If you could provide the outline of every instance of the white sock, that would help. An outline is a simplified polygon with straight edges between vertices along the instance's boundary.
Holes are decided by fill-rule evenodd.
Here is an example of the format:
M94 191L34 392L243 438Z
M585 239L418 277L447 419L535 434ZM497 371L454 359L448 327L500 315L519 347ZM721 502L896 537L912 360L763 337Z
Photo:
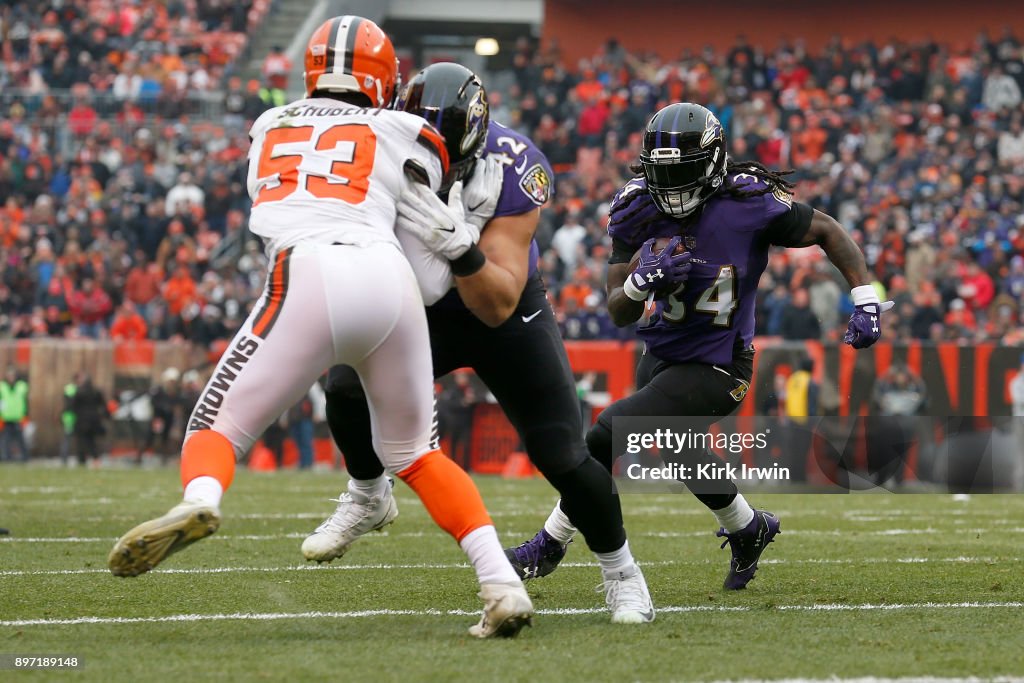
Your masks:
M573 538L577 530L572 524L569 519L561 509L559 500L544 524L544 530L553 538L563 545L568 544Z
M199 503L212 506L218 509L224 492L221 483L215 478L211 476L200 476L191 480L186 486L184 492L184 500L193 503Z
M606 553L595 553L603 573L606 574L617 574L630 569L636 564L629 547L627 540L619 550Z
M727 531L731 533L744 529L754 519L754 511L741 494L737 493L733 501L726 507L721 509L712 511L720 525Z
M365 480L358 480L351 477L348 483L348 489L350 493L357 493L365 496L369 498L383 496L390 484L386 475L383 474L373 479Z
M493 525L487 525L476 529L464 537L459 543L475 570L480 584L491 583L499 583L521 585L521 581L506 557Z

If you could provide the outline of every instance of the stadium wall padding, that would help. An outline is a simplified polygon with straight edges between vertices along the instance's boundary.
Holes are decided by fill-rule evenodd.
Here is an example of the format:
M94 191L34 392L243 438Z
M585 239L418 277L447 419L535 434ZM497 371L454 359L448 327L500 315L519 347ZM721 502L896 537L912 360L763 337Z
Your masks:
M762 414L777 374L788 375L804 356L815 360L814 377L821 387L822 413L834 415L868 414L874 381L895 363L903 363L922 378L927 390L929 415L1011 415L1009 384L1020 368L1022 349L986 344L967 346L916 343L904 344L881 343L861 352L844 345L809 342L787 342L766 338L756 340L755 379L740 411L741 415ZM40 339L0 341L0 363L16 365L30 383L30 419L36 424L35 453L54 454L59 446L63 388L78 371L88 372L109 399L146 391L168 367L199 369L204 380L216 361L216 354L185 344L158 342L75 341ZM635 366L643 347L633 342L599 341L565 343L575 373L594 373L594 390L614 401L633 391ZM483 462L503 463L508 451L517 447L518 439L497 406L482 403L477 408L473 437L473 456ZM592 419L603 406L593 406Z
M1017 0L977 0L968 5L952 0L864 0L852 3L791 0L782 4L749 0L736 0L727 3L669 2L662 0L635 0L625 3L602 0L547 0L542 35L546 42L556 37L567 65L589 57L610 38L615 37L625 48L635 52L655 51L664 59L676 59L686 48L697 54L708 44L723 52L735 46L737 34L745 34L750 44L773 49L783 40L802 39L809 49L818 50L837 34L850 42L931 39L950 42L955 46L971 44L980 29L987 29L991 38L998 38L1004 26L1024 26L1024 3Z
M53 455L58 452L62 436L61 413L63 409L63 389L78 372L86 372L108 400L147 391L168 367L174 367L180 371L205 368L212 361L206 351L182 343L143 341L122 342L87 340L40 339L36 340L0 340L0 360L4 367L12 363L29 382L29 418L35 425L33 453Z

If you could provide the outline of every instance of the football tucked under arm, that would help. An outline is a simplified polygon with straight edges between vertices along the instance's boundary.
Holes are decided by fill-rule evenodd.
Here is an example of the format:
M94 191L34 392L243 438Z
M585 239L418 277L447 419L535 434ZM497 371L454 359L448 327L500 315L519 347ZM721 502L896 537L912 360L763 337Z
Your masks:
M626 296L635 301L645 301L653 291L655 297L664 296L675 290L687 279L690 268L690 255L683 246L681 236L649 239L634 255L628 266L628 275L623 285Z
M652 251L656 255L660 255L672 240L672 237L662 237L655 240ZM636 251L629 264L628 270L631 273L635 271L640 261L643 250L642 247ZM673 255L679 255L685 253L685 248L681 242L673 249Z

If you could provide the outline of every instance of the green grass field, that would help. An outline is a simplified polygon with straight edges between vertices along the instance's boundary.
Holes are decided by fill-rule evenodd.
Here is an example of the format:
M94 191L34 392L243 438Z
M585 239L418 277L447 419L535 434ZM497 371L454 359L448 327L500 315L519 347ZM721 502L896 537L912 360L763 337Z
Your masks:
M0 681L73 676L78 681L183 680L499 681L634 681L935 676L1024 676L1024 496L974 496L964 503L946 495L754 495L751 502L780 514L783 533L765 555L757 578L746 591L726 595L721 588L729 551L719 549L713 518L690 496L630 495L622 499L632 546L645 571L659 615L653 625L612 626L598 591L599 573L582 541L575 543L558 573L527 585L538 611L534 626L511 641L475 641L465 634L479 610L473 575L454 541L438 532L408 488L398 484L399 520L386 532L363 539L341 561L319 567L302 562L300 540L329 512L345 478L339 473L239 474L223 505L224 521L218 534L173 557L154 572L131 580L109 575L104 561L115 537L139 521L163 513L180 497L176 471L68 470L3 466L0 471L0 526L11 528L12 537L0 537L0 654L77 655L86 661L81 672L0 672ZM554 499L544 481L479 480L504 542L520 541L537 531Z

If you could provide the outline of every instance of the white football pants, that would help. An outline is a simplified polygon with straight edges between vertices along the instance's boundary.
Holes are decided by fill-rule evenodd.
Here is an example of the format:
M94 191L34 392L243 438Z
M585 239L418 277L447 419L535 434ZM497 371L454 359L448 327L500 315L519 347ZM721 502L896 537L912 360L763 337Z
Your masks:
M381 242L367 246L303 244L276 253L265 292L224 353L191 414L185 439L199 429L212 429L226 437L235 448L236 457L244 454L272 421L297 402L324 371L334 364L350 364L358 373L369 402L374 448L390 472L400 472L429 451L433 408L433 379L427 322L419 287L410 265L397 246Z

